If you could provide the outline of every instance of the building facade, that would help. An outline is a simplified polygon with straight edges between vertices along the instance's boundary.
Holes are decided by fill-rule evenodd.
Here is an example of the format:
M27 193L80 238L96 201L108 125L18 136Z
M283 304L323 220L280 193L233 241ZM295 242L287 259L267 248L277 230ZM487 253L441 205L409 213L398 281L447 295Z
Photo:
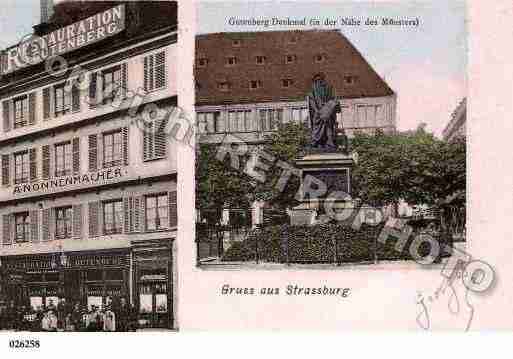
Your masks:
M341 111L337 116L338 130L351 138L357 132L372 134L379 130L387 134L396 130L396 94L374 70L361 54L340 31L271 31L203 34L196 37L195 81L196 89L196 111L201 143L219 143L226 140L226 135L230 134L250 145L258 145L264 141L266 135L275 130L280 122L308 123L309 114L306 97L311 92L313 78L320 74L326 78L340 102ZM222 223L232 223L231 217L244 217L254 225L264 221L263 210L265 203L255 203L249 214L239 210L227 209L223 215Z
M449 122L444 129L442 133L443 139L446 141L452 141L456 139L461 138L466 139L466 98L464 98L458 105L452 114Z
M46 61L26 63L11 62L10 52L22 47L18 44L3 53L0 92L2 127L0 131L1 180L0 195L1 236L0 257L3 276L3 300L13 300L34 308L47 306L61 298L90 308L94 305L104 307L110 299L124 297L137 308L139 325L145 327L175 328L178 324L175 317L176 299L177 167L176 144L167 134L171 114L177 105L176 67L177 61L177 5L172 2L116 2L108 1L78 6L72 2L57 5L49 22L34 26L35 34L52 48ZM67 70L54 72L48 69L52 51L67 63Z

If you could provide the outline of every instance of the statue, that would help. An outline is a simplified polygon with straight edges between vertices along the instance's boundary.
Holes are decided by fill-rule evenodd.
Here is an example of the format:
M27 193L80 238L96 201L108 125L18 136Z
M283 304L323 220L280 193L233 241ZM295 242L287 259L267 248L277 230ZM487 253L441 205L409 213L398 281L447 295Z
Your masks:
M336 115L341 112L340 104L333 93L333 89L327 82L322 75L316 75L313 80L312 93L307 96L307 100L310 118L311 138L311 147L325 152L334 152L338 149L336 143L337 137L337 130ZM344 134L344 144L347 142ZM344 151L348 149L344 148Z

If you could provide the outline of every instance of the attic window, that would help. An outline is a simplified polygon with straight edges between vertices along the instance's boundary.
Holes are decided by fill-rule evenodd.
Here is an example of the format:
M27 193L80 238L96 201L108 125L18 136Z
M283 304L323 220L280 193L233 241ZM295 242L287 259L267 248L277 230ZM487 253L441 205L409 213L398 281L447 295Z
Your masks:
M221 81L217 83L217 87L219 91L221 91L225 92L230 90L231 88L231 84L227 81Z
M326 59L326 55L324 54L318 54L314 56L314 61L318 63L322 62Z
M251 80L249 86L250 89L258 89L262 87L263 85L262 81L260 80Z
M291 55L286 55L285 59L285 63L288 64L296 62L297 58L297 56L293 54L289 54Z
M266 57L264 56L256 56L256 64L265 64L266 60Z
M292 86L294 82L292 79L282 79L281 82L283 88L288 88Z
M198 61L198 67L206 67L208 64L208 58L199 58Z
M356 82L357 78L356 76L346 75L348 76L344 76L344 84L347 85L352 85Z
M241 40L237 39L233 39L235 40L232 40L232 46L235 47L240 47L241 45Z
M237 63L237 58L235 56L231 56L226 58L226 66L235 66Z

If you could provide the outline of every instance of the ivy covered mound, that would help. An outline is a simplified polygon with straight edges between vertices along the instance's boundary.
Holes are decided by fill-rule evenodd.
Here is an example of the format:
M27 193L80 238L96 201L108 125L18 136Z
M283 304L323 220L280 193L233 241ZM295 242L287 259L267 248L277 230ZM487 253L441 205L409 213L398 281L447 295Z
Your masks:
M363 225L359 230L355 230L349 226L341 224L324 224L312 226L292 226L288 224L263 227L252 230L243 241L234 243L227 249L222 258L223 261L251 261L258 260L263 262L284 263L341 263L374 261L376 252L377 260L407 260L412 259L408 250L414 237L410 238L402 252L396 251L394 247L397 241L394 237L390 236L385 244L376 241L384 225L376 226ZM423 257L429 253L429 243L423 243L418 250Z

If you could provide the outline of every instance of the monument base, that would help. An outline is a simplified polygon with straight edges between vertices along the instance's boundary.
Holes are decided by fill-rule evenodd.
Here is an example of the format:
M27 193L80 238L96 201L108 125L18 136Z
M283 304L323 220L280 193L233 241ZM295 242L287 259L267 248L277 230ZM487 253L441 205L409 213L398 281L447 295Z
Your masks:
M346 209L352 205L347 202L352 202L351 195L351 172L356 162L356 154L331 153L322 153L308 154L301 158L296 160L296 166L301 172L301 185L300 189L301 197L301 204L293 208L290 213L291 225L312 225L328 222L330 219L329 210ZM327 212L326 207L329 207Z

